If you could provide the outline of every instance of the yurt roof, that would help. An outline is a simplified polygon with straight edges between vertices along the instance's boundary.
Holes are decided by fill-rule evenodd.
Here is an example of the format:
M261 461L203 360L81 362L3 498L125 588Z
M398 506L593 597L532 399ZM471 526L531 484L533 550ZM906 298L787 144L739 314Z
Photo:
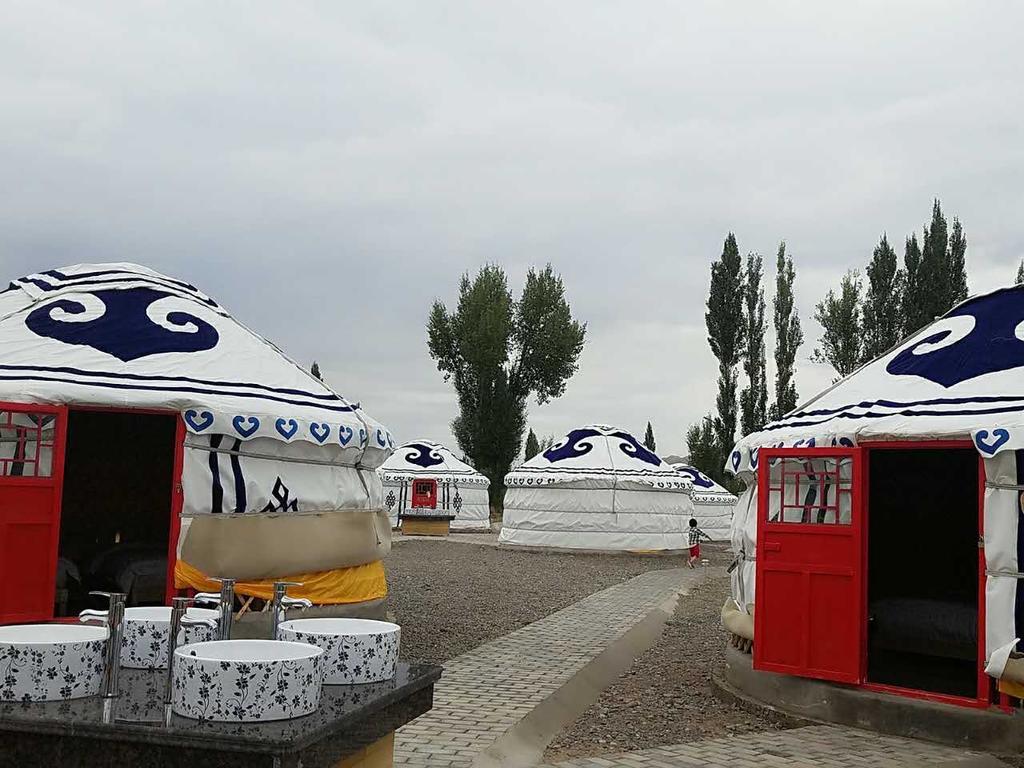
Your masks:
M506 476L506 486L521 486L587 482L592 487L613 487L624 482L630 482L654 489L688 491L691 484L659 457L645 447L625 430L605 425L589 425L571 431L561 440L515 469Z
M733 503L737 500L736 496L695 467L682 463L674 463L670 465L680 474L691 481L693 485L692 496L695 502L726 503Z
M379 470L384 480L403 480L415 477L427 477L466 483L489 485L487 478L458 458L446 447L440 443L418 439L399 446L395 451L381 466Z
M851 446L868 440L917 440L970 438L985 458L1006 450L1024 448L1024 286L1013 286L968 299L885 354L862 367L780 419L738 441L727 462L727 470L737 473L756 470L758 450L763 447L810 447Z
M279 349L232 318L222 306L190 284L132 263L79 264L15 279L0 295L0 401L158 409L180 411L190 433L221 433L245 440L263 436L285 442L302 441L362 449L364 466L377 466L394 446L388 430L292 361Z

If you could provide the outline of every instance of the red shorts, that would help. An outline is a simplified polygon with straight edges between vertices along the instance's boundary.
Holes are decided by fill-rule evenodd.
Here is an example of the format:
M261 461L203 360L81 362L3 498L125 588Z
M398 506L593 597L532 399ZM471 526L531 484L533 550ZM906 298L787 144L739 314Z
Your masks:
M700 546L699 544L689 548L689 553L690 557L696 558L700 558Z

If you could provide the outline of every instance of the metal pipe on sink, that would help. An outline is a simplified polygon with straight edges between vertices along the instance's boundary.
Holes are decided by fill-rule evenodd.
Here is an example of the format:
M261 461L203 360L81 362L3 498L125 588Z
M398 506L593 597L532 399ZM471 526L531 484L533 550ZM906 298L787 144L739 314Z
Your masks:
M274 590L271 608L272 614L272 626L271 639L278 640L278 629L281 623L286 620L287 610L292 607L300 607L304 610L313 606L312 602L304 598L289 598L286 593L289 586L302 586L304 584L296 582L279 581L274 583Z
M220 640L229 640L231 636L233 617L235 579L211 577L211 580L221 583L220 593L204 592L198 593L192 598L197 605L203 603L216 605L219 611L219 619L218 624Z
M84 623L101 623L108 627L108 639L105 651L105 660L101 692L104 699L119 696L120 654L123 639L123 628L126 593L91 591L89 595L109 598L107 611L86 610L79 613L79 620Z

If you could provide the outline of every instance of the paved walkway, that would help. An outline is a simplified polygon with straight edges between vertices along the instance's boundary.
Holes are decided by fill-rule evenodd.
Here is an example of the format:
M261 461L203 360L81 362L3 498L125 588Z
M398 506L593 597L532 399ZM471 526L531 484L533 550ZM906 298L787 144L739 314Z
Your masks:
M395 763L400 766L423 766L427 768L460 768L470 765L477 756L504 735L536 707L573 678L587 664L666 601L702 577L701 570L674 569L652 571L592 595L579 602L449 661L435 690L433 709L398 731L395 748Z
M975 752L853 729L831 726L810 726L782 731L773 731L662 747L627 753L566 761L556 764L558 768L751 768L895 768L902 766L956 764L998 765L998 761Z

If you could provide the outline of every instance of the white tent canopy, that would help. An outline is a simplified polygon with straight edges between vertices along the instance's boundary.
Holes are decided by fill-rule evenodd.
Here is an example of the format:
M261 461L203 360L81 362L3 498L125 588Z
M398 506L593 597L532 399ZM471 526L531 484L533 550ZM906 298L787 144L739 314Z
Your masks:
M422 439L400 445L378 470L384 484L384 503L393 527L397 526L399 514L409 507L409 487L412 480L421 478L434 479L438 484L438 504L450 510L455 516L450 525L455 530L489 530L489 482L487 478L459 459L445 445Z
M517 545L605 550L681 550L687 546L685 528L694 511L690 498L691 483L625 431L603 424L574 429L562 440L509 473L500 542Z
M729 540L733 513L737 500L736 496L696 468L682 463L672 463L672 467L692 483L691 497L694 505L694 516L700 528L710 537L715 540Z
M855 446L867 441L969 439L985 461L984 541L987 570L986 611L987 672L998 678L1024 629L1015 622L1018 578L1024 564L1017 560L1024 541L1018 496L1024 484L1024 322L1024 286L1015 286L969 299L876 360L870 362L782 418L741 439L730 454L726 469L743 477L749 486L738 504L732 531L733 547L742 560L734 576L733 594L742 607L753 602L757 498L756 475L759 451L766 447L808 447Z
M187 428L183 473L184 516L226 512L255 514L380 508L380 485L373 470L390 454L394 442L388 430L285 356L277 347L234 320L219 304L193 286L133 263L75 265L18 278L0 293L0 401L129 409L153 409L180 413Z

